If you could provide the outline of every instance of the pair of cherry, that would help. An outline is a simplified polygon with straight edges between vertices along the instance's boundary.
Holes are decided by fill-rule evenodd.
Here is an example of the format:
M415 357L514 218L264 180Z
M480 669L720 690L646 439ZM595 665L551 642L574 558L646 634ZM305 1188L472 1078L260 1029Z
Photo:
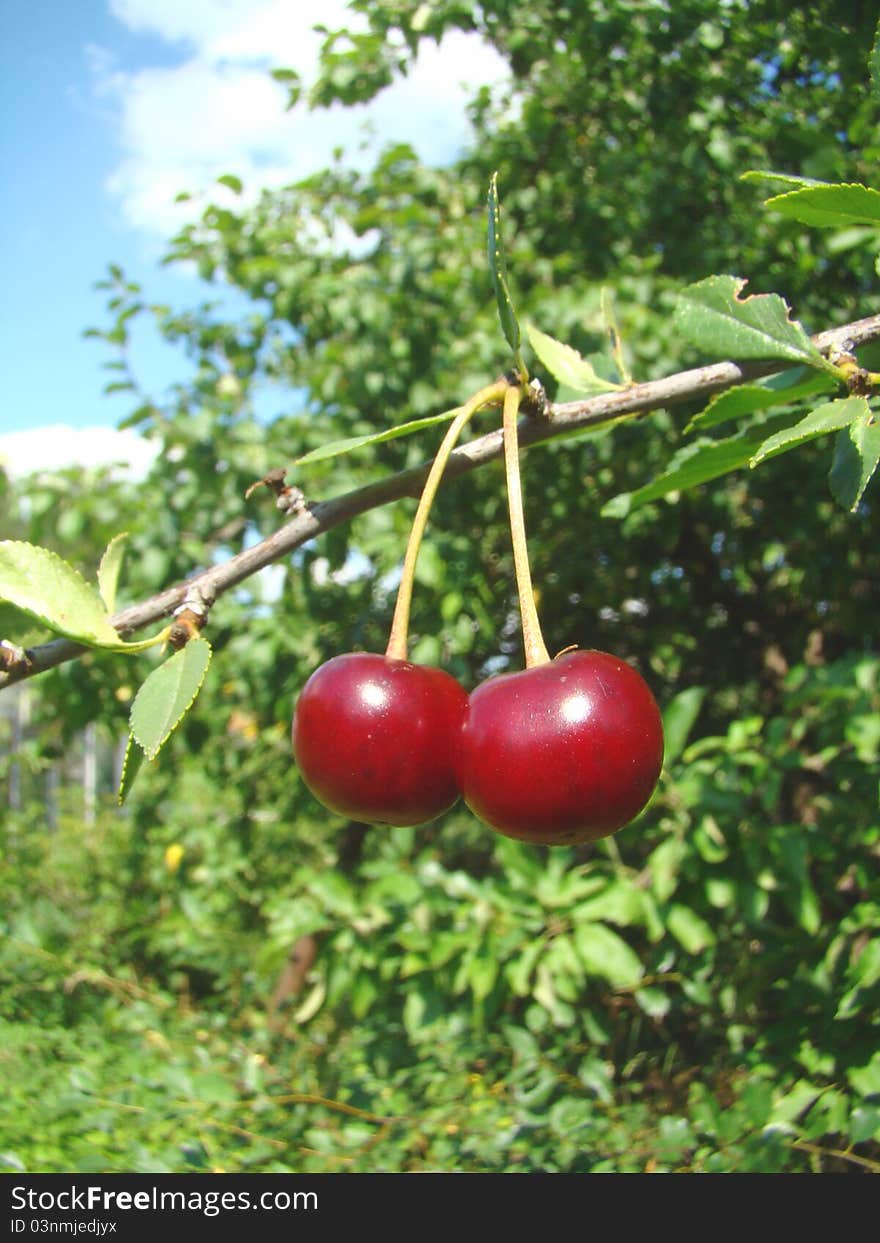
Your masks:
M605 837L629 823L647 803L658 778L664 753L660 712L645 682L633 667L606 652L570 651L540 665L487 679L469 696L449 673L372 653L351 653L331 659L309 678L298 701L293 722L293 749L303 779L319 800L336 813L362 822L407 825L423 824L450 808L461 795L477 817L506 836L541 844L570 844Z
M294 754L305 783L326 807L353 820L404 826L424 823L447 811L461 795L476 816L506 836L549 845L587 841L610 835L631 821L645 806L659 777L664 752L661 716L649 688L635 669L609 653L570 649L551 660L541 634L528 563L518 457L517 419L525 385L505 378L477 393L458 411L429 472L408 543L386 654L352 653L335 657L319 668L306 683L295 709L292 732ZM458 682L443 670L415 665L407 660L407 635L416 557L440 477L460 431L479 408L503 404L504 449L511 531L527 668L489 678L468 696Z

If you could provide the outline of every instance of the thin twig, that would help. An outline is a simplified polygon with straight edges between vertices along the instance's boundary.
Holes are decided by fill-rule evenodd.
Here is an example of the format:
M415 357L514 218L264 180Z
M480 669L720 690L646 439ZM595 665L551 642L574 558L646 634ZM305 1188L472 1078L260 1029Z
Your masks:
M258 544L197 575L113 616L112 624L123 637L173 614L194 588L214 599L264 568L288 555L311 539L363 513L407 496L420 496L431 462L392 475L325 502L307 505L288 522ZM605 424L621 418L711 396L737 384L788 369L789 365L772 360L741 364L721 362L578 401L548 406L545 418L524 418L520 430L520 445L523 449L571 432ZM27 649L26 662L0 674L0 689L38 674L80 656L89 649L63 638ZM502 456L504 439L500 428L454 449L445 471L447 482ZM841 348L852 349L880 338L880 314L813 336L813 344L822 352Z

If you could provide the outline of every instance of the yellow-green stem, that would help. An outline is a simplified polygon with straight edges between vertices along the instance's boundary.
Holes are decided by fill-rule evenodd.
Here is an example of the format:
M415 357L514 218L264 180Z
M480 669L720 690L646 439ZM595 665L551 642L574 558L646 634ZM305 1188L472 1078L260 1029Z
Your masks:
M550 657L543 638L534 597L528 556L519 465L518 420L522 391L517 387L510 387L505 394L503 412L504 453L508 495L508 503L517 588L522 626L526 667L531 668L549 662Z
M477 411L487 405L501 400L508 390L508 381L499 381L475 393L460 410L451 424L437 452L424 486L411 530L405 554L403 568L386 653L388 658L406 660L408 651L408 635L413 583L418 554L431 508L448 459L463 429Z

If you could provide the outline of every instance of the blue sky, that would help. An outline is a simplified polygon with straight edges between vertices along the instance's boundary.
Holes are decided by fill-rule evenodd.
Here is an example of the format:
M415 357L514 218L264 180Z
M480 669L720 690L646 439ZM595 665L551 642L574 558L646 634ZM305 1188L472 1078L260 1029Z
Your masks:
M505 73L502 63L476 36L454 35L422 55L414 73L365 109L285 113L285 91L270 78L271 67L293 67L310 79L319 44L313 23L346 24L345 0L33 0L3 5L0 92L0 225L0 260L5 294L0 305L0 357L5 390L0 411L0 458L11 471L73 459L113 440L93 429L111 429L130 409L130 398L104 396L103 348L81 336L87 326L104 324L102 295L92 288L113 261L143 285L147 298L185 307L201 295L194 277L158 265L166 242L192 209L173 204L178 190L209 191L223 172L241 175L249 195L264 185L281 185L320 167L333 145L356 146L367 120L375 132L375 146L390 140L412 141L424 158L439 164L452 158L469 136L458 82L495 82ZM153 392L180 375L181 363L171 352L144 338L134 361Z
M5 292L0 309L0 363L4 379L0 432L42 427L55 423L111 425L123 414L122 403L103 399L100 348L82 339L82 329L101 320L102 298L91 288L113 258L151 278L155 258L124 219L104 187L120 155L116 115L95 93L88 46L115 46L125 59L168 59L171 51L161 41L130 35L99 0L8 5L3 9L3 71L0 89L2 181L0 255Z

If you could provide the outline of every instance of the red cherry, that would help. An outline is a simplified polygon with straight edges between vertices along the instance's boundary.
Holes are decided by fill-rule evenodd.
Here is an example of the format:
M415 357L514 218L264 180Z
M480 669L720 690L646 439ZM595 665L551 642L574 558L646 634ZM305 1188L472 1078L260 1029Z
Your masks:
M314 672L305 684L296 706L292 726L293 753L306 785L323 804L338 814L361 822L411 826L430 821L452 806L460 794L454 776L454 755L467 709L467 694L454 678L444 671L372 653L351 653L332 658Z
M593 650L574 651L527 670L491 677L471 694L456 771L463 797L476 816L504 835L539 844L571 844L607 837L631 821L645 806L658 780L664 755L661 715L649 688L636 670L615 656Z

